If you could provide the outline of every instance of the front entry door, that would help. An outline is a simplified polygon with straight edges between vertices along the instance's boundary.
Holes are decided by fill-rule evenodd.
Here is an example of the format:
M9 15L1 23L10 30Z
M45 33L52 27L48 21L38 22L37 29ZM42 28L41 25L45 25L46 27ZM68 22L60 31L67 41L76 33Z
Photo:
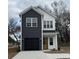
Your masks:
M54 37L49 37L48 40L48 49L53 49L54 47L54 42L52 41L54 41L53 38Z
M48 37L44 37L43 40L43 48L44 50L48 49Z

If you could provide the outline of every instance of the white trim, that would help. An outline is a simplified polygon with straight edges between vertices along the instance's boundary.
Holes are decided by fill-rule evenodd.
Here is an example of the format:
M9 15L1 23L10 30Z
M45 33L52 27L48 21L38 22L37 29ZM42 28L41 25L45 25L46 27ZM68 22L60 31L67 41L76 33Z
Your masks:
M43 27L44 15L42 15L42 51L43 49L43 35L44 31L43 33Z
M53 32L49 33L43 33L44 36L51 36L59 34L58 32L52 33Z
M56 48L58 51L58 43L57 34L56 37Z
M41 30L42 38L42 51L43 49L43 15L41 15L41 20L42 26L41 24L42 28Z

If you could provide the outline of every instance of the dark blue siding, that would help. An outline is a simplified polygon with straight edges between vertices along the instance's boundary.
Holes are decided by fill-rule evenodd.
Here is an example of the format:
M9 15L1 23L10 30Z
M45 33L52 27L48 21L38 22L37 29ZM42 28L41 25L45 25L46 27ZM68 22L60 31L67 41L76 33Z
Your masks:
M32 9L30 10L26 13L22 15L22 40L24 41L25 38L39 38L37 39L39 42L39 49L41 49L41 24L42 26L41 21L41 15L37 13L37 12ZM37 17L38 21L38 27L26 27L26 17ZM22 48L24 48L24 43L26 42L23 42L23 44Z

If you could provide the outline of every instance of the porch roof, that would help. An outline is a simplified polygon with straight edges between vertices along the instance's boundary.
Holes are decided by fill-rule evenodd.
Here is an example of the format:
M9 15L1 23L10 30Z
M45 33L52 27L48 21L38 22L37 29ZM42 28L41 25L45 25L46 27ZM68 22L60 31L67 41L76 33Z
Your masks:
M43 32L43 36L53 36L59 34L58 32L52 32L54 33L50 32L46 33L48 32L44 33Z

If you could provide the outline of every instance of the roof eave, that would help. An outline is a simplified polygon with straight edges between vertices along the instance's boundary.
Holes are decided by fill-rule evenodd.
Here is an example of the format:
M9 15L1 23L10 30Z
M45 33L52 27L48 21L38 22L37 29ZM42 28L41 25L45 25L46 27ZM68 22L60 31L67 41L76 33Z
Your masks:
M43 14L36 10L34 9L36 8L32 6L30 7L25 9L21 12L19 14L20 18L21 16L22 15L27 12L31 9L32 9L37 12L38 14L43 15Z

